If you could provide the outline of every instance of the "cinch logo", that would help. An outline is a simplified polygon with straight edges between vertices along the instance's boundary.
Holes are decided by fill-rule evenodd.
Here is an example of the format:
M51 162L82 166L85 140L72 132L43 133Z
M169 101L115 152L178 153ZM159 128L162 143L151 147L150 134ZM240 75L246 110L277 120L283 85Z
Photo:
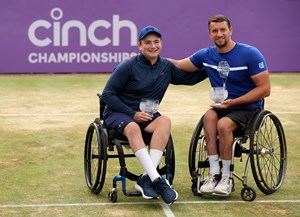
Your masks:
M63 16L63 11L59 8L53 8L50 13L51 18L53 19L53 23L46 20L37 20L33 22L30 26L28 30L28 36L30 41L35 45L39 47L45 47L51 45L58 47L59 46L69 46L69 32L71 28L77 28L79 31L80 46L86 46L88 39L93 45L101 47L106 46L112 43L113 46L120 46L120 30L123 28L129 28L131 36L130 37L130 46L136 46L137 40L137 28L135 24L131 21L127 20L120 20L119 15L112 15L112 23L106 20L97 20L93 22L87 27L85 24L78 20L71 20L64 23L59 22ZM97 37L95 33L98 28L112 29L112 40L108 37L103 36L102 38ZM36 32L41 28L43 28L53 32L51 32L52 37L38 38Z

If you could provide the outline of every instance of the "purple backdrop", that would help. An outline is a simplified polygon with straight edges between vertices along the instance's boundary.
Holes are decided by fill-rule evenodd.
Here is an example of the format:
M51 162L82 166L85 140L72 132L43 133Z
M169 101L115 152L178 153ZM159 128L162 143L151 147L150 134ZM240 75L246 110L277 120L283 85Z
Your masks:
M233 27L233 40L257 46L266 57L270 72L278 71L299 72L300 68L299 12L300 6L300 0L225 0L206 1L196 0L177 1L171 0L154 0L150 1L132 0L53 0L49 1L33 0L3 0L0 4L0 25L1 45L0 54L1 60L0 73L45 73L68 72L110 72L121 61L130 55L138 52L136 47L137 35L140 29L147 25L155 25L163 32L163 49L162 56L176 58L184 58L200 48L212 45L207 33L207 21L210 16L219 13L225 14L231 19Z

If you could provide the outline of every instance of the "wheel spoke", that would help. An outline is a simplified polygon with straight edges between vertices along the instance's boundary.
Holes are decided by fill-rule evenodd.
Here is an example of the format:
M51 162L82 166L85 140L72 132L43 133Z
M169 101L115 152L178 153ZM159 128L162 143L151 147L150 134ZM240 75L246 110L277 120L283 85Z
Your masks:
M278 189L281 185L285 175L286 160L285 157L286 155L285 142L283 131L282 127L277 117L273 114L267 111L262 112L260 117L258 117L255 128L258 131L252 134L252 149L251 164L255 181L262 192L268 194L272 193Z

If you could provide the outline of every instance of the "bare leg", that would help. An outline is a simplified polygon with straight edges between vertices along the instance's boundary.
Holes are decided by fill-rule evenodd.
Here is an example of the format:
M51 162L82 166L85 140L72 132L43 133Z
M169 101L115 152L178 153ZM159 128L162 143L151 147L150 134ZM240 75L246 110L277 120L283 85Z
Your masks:
M227 117L223 117L225 118L220 119L217 126L219 138L220 148L220 153L222 161L223 169L222 173L222 177L229 177L230 175L230 167L232 158L233 136L233 132L238 126L238 124L233 121L229 118Z
M218 119L217 114L214 110L210 109L205 113L204 120L204 126L206 138L207 150L208 155L214 155L218 154L217 143L217 125Z
M223 160L231 160L232 156L233 135L233 131L238 128L238 124L231 120L230 118L225 117L220 119L217 125L217 129L219 137L220 149L220 155Z
M206 113L204 117L204 126L206 138L207 149L207 153L210 166L210 174L215 175L219 175L220 173L220 168L218 151L217 140L217 125L218 119L216 111L215 111L211 109L206 112Z
M156 119L150 124L145 128L145 131L153 134L152 137L150 147L152 149L161 150L159 151L164 151L165 149L170 136L171 126L171 120L166 116L161 116Z
M131 148L134 153L140 149L145 148L146 148L146 146L142 137L142 134L140 128L135 122L130 122L124 129L124 134L127 138L129 142Z
M152 137L150 147L153 150L158 150L153 157L156 159L151 159L148 153L145 152L146 146L143 140L141 131L138 125L134 122L130 123L125 127L124 131L124 135L128 138L131 148L136 155L139 161L145 170L144 174L147 173L152 181L159 176L156 170L156 162L159 163L163 152L169 139L170 134L171 122L169 118L165 116L160 116L145 128L145 132L152 133ZM162 153L159 155L158 157L158 153Z

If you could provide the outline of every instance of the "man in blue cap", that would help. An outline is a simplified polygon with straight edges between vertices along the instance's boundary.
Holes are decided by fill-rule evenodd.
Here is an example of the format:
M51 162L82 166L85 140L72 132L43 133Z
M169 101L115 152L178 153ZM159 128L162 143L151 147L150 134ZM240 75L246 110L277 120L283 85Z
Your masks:
M108 128L113 129L124 135L128 138L131 148L145 172L139 177L135 186L142 194L145 199L157 198L161 196L166 204L172 204L178 197L177 192L171 188L167 180L160 176L156 169L161 159L170 135L171 127L171 122L169 117L162 115L158 112L151 114L141 111L139 106L142 99L146 98L155 101L161 102L169 84L178 84L193 85L203 80L207 77L206 73L200 72L187 73L178 68L168 60L159 55L162 48L162 35L159 29L153 26L147 26L140 31L138 44L139 54L121 63L115 68L104 89L101 98L107 105L103 115ZM142 131L152 133L152 137L149 152L142 138Z

